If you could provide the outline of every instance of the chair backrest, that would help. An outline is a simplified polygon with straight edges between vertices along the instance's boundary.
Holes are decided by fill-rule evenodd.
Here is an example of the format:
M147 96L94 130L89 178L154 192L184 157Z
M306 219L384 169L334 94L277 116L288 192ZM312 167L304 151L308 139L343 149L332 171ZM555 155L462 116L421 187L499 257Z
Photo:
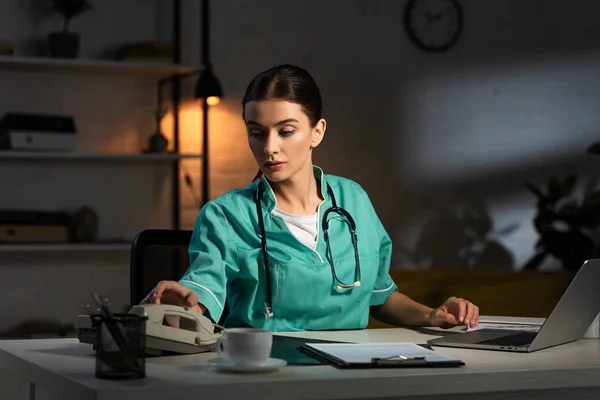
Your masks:
M132 243L130 262L130 305L139 304L144 297L162 280L178 280L189 267L189 261L188 248L192 234L192 230L170 230L148 229L137 234Z

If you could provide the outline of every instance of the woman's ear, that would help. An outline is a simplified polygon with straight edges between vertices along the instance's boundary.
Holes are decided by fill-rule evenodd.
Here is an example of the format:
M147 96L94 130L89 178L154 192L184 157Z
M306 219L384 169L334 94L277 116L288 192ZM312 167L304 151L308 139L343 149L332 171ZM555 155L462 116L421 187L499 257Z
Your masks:
M316 124L312 130L311 144L311 148L316 148L321 142L325 133L326 129L326 120L324 119L320 119Z

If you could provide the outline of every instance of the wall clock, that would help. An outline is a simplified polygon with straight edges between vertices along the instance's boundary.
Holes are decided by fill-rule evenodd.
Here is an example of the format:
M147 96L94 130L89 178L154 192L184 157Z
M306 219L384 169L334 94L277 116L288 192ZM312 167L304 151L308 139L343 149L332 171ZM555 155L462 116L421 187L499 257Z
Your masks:
M404 26L409 37L416 46L425 51L432 52L439 52L447 50L453 46L457 41L461 34L463 26L463 20L462 9L457 0L409 0L405 8L404 21Z

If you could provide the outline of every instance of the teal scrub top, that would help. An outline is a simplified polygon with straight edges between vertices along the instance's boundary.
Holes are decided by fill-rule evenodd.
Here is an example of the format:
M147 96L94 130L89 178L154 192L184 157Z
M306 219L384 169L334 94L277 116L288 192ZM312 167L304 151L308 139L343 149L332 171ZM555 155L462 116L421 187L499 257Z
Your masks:
M314 167L315 176L320 184L324 201L318 208L318 237L315 249L307 247L292 235L281 218L270 213L276 206L275 196L267 180L263 177L265 185L261 204L267 241L271 278L273 317L268 318L265 307L266 292L264 259L261 250L261 236L255 200L258 187L257 181L242 189L235 189L206 204L198 215L189 248L190 266L178 282L195 292L215 322L220 321L226 300L230 311L224 323L224 327L252 327L280 331L351 329L364 329L368 323L370 306L381 305L397 287L389 275L392 245L390 239L378 217L364 189L352 180L324 173L319 167ZM331 186L338 206L348 211L355 221L361 270L360 287L338 290L327 255L325 241L321 231L323 214L333 205L327 191L327 183ZM356 263L349 225L337 214L329 213L329 239L336 273L341 282L354 283Z

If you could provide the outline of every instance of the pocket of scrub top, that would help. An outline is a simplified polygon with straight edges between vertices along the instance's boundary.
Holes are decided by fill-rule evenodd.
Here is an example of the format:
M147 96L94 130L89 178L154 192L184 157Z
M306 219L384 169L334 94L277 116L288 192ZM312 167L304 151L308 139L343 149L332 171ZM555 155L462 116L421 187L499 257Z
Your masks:
M360 257L362 270L361 287L340 290L336 289L337 283L333 278L330 264L326 262L320 265L304 265L298 262L283 263L275 262L271 264L274 305L274 312L279 315L288 317L296 321L306 321L312 329L318 329L321 323L324 330L334 322L340 327L356 328L362 318L365 304L368 308L370 298L377 275L379 257L377 253ZM353 282L355 269L354 254L339 260L336 266L338 277L346 283Z

